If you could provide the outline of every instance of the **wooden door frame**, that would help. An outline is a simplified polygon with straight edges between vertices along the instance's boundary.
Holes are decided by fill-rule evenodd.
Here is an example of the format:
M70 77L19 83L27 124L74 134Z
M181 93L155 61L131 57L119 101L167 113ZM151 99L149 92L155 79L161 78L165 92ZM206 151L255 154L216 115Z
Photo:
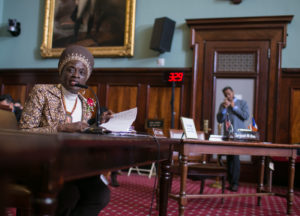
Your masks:
M192 87L191 94L190 116L194 119L198 130L202 129L203 115L203 83L205 48L205 41L252 41L256 40L261 41L270 41L270 55L268 79L268 98L266 118L267 120L265 128L267 128L265 138L266 141L274 141L276 132L276 114L274 107L278 107L278 102L277 98L278 92L278 84L281 71L281 50L286 46L287 24L290 23L293 17L291 14L287 16L250 17L227 18L205 19L187 19L186 22L190 29L191 35L190 44L193 51Z
M214 126L214 117L216 114L214 111L215 106L216 86L216 79L220 78L245 79L252 79L254 82L254 102L253 113L256 118L261 134L261 139L264 140L265 131L266 109L264 103L267 99L267 91L266 87L268 80L267 73L268 75L268 63L269 61L268 56L269 42L267 41L207 41L205 48L205 59L204 72L203 76L205 81L203 84L204 92L203 98L205 102L205 106L203 106L203 118L210 120L212 129ZM252 53L256 55L256 69L252 72L217 72L214 67L214 63L217 53Z

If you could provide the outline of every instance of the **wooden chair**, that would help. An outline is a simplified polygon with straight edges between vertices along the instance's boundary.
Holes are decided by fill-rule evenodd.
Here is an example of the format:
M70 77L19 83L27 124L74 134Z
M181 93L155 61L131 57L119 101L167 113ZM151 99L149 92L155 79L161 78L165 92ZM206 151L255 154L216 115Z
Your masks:
M8 207L13 207L17 209L17 216L30 216L31 214L31 206L30 202L31 192L25 187L21 185L15 184L9 184L7 188L6 188L8 196L8 197L5 201L5 205ZM15 115L13 112L1 109L0 110L0 129L18 129L17 122Z
M188 178L195 180L201 180L200 189L200 194L202 194L204 190L205 182L206 178L221 178L222 184L222 193L226 192L225 191L225 184L227 175L227 171L226 167L224 167L219 156L217 162L213 162L207 161L206 155L201 154L195 154L191 153L188 157ZM173 159L172 163L171 172L174 174L180 175L179 164L179 157L178 152L173 151ZM170 138L184 139L183 130L174 129L170 129ZM205 140L204 132L198 131L198 140ZM223 203L223 197L222 200ZM172 180L171 183L172 185Z
M0 109L0 129L14 129L14 130L18 129L17 122L15 115L13 112L7 110L1 109L1 106Z
M0 109L3 110L4 110L12 112L13 111L10 106L6 105L0 104Z

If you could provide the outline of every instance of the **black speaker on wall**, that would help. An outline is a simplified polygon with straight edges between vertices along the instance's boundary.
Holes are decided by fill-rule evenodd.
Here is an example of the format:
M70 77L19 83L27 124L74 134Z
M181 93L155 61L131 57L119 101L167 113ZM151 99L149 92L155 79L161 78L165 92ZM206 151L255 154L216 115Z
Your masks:
M172 42L173 35L175 27L176 22L166 17L161 17L163 18L156 18L155 21L152 34L151 40L150 49L163 53L167 51L170 51Z

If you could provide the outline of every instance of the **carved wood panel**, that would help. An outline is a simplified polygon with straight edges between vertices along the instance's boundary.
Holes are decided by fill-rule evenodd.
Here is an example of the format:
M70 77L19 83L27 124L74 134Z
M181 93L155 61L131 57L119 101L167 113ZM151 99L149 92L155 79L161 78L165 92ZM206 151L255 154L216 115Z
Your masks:
M279 81L277 98L276 117L277 121L276 122L276 132L277 136L276 137L275 142L282 143L292 143L296 141L299 141L297 137L299 136L300 129L299 124L296 119L299 117L299 102L300 80L300 69L283 69Z
M127 110L133 108L137 106L137 102L138 88L137 86L112 86L110 85L108 89L108 105L107 107L115 113Z
M160 119L164 121L164 134L167 135L168 133L168 129L171 128L171 101L172 89L168 87L157 87L151 86L153 87L150 87L149 97L148 114L148 119ZM176 86L174 93L174 128L179 128L180 106L180 88Z
M300 107L300 88L296 89L293 89L291 95L291 101L290 106L291 104L290 124L290 131L291 143L300 143L300 111L299 113Z

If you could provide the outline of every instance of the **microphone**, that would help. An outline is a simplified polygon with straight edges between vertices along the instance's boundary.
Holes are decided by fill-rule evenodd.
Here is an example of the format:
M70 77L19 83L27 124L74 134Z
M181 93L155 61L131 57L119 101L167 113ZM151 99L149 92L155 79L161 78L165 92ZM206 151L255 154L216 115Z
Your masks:
M100 105L98 98L96 94L92 88L90 88L86 85L78 83L77 83L73 85L81 88L88 89L92 92L96 100L96 106L97 110L96 115L96 122L94 126L90 127L86 130L85 131L86 133L90 133L103 134L112 132L100 126L101 122L100 121L101 112Z
M88 86L86 85L81 84L77 83L73 86L81 87L80 88L88 89Z

